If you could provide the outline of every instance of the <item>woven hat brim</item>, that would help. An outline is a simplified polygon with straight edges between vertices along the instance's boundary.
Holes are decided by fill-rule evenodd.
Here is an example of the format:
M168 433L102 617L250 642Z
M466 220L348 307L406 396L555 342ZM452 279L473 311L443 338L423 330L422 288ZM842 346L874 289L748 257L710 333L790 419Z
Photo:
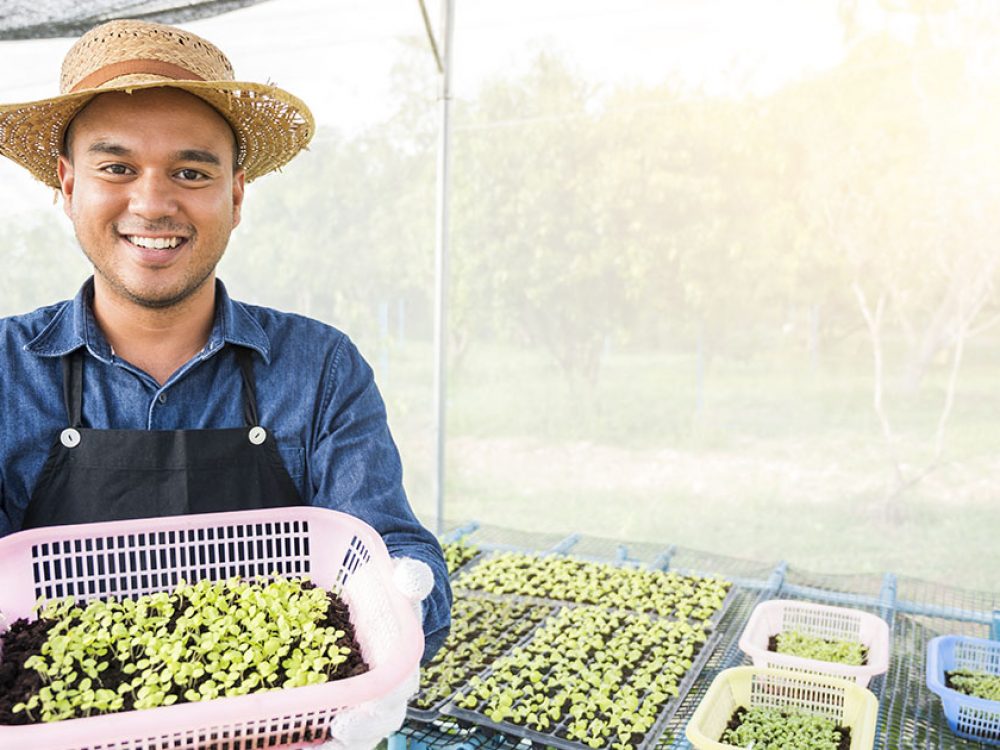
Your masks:
M275 86L235 81L198 81L163 79L104 86L22 104L0 105L0 153L28 169L36 179L53 188L60 188L56 167L64 133L69 122L91 99L100 94L118 91L130 92L143 89L167 87L185 90L209 103L228 121L236 134L247 182L284 166L309 143L315 131L315 121L308 107L300 99Z

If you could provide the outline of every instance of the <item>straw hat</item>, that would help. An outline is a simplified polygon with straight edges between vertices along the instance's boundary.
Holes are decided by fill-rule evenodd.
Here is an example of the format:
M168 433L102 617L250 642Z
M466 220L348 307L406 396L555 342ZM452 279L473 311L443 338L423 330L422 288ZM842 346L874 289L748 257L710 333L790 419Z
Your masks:
M212 105L231 126L238 142L239 162L245 170L247 182L285 165L310 141L315 129L313 116L303 101L272 85L234 81L232 65L215 45L189 32L170 26L135 20L115 20L93 28L76 42L63 60L59 96L34 102L0 106L0 153L28 169L38 179L50 187L59 188L56 166L67 124L96 95L110 91L127 91L166 86L185 90Z

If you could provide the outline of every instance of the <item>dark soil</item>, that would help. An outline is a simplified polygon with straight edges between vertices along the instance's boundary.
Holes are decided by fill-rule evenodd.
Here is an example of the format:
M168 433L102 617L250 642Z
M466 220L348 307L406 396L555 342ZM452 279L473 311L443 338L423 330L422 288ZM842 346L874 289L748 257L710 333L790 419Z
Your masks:
M726 730L733 730L742 725L744 717L748 710L747 708L741 706L736 709L727 724ZM851 738L851 732L850 728L842 726L835 727L840 732L841 738L836 750L850 750Z
M778 653L777 642L778 633L769 637L768 646L768 651ZM863 645L862 646L862 666L867 665L868 661L868 647ZM830 640L826 640L827 643L832 644L836 642Z
M14 705L25 702L43 687L43 682L36 670L24 668L24 663L31 655L39 654L50 630L56 622L42 619L30 622L23 618L14 622L8 631L0 636L0 725L40 723L39 716L33 722L24 711L16 714L12 711ZM318 627L329 627L344 631L347 645L351 650L345 663L329 668L328 679L343 679L367 672L369 668L363 659L353 626L350 621L347 605L335 593L327 592L328 604L326 615L316 623ZM130 679L123 671L124 665L110 653L105 658L110 667L101 674L102 685L113 689ZM188 687L196 690L210 678L207 674L184 688L175 687L178 703L188 702L183 694ZM131 693L125 693L123 711L134 709L134 699ZM286 671L279 669L278 685L289 676ZM304 580L302 588L315 588L314 584ZM174 620L178 619L183 608L176 608ZM290 652L297 646L294 642L290 644Z
M318 627L329 627L339 630L343 630L351 652L348 656L346 662L337 670L340 674L339 679L351 677L365 673L370 669L362 658L360 646L357 641L355 631L351 622L347 604L332 592L327 592L328 606L326 616L317 622ZM303 589L315 588L315 584L306 580L302 585ZM332 668L328 677L332 677Z
M29 623L24 617L14 622L8 631L0 637L0 705L0 724L24 724L31 723L25 713L14 714L11 709L16 704L23 701L40 690L43 684L40 675L33 670L25 670L23 664L29 657L39 652L48 635L48 631L55 625L55 621L40 619Z

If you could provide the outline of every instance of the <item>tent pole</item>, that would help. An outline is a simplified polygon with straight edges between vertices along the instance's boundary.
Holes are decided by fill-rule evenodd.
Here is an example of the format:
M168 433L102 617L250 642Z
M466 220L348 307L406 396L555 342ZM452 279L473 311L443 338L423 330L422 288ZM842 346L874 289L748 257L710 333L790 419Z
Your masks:
M439 537L444 533L445 434L446 406L445 399L447 354L446 299L447 291L449 207L450 200L450 120L452 49L454 0L445 0L442 6L443 20L443 60L441 82L439 146L438 150L435 273L435 302L434 306L435 328L434 348L435 352L434 389L435 423L435 465L433 479L433 490L436 506L436 532Z

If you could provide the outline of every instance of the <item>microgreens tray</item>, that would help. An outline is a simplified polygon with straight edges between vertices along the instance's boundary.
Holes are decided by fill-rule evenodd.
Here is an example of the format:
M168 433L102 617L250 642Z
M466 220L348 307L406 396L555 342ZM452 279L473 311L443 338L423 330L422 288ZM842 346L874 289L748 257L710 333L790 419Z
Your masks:
M1000 642L971 636L947 635L935 637L927 644L926 661L926 686L940 698L942 709L951 731L960 737L990 745L1000 746L1000 702L984 696L969 695L958 689L959 685L949 684L957 671L968 670L986 676L1000 677Z
M854 680L864 688L872 678L885 672L889 665L890 637L888 622L872 613L857 609L798 600L772 599L756 605L739 639L739 648L752 658L754 666L765 666L837 675ZM788 653L775 642L780 640L800 641L808 650L795 649L798 653ZM852 647L863 652L854 659L864 663L854 664L844 661L838 651L845 652ZM780 648L771 651L772 644Z
M366 672L345 606L337 596L301 579L278 578L251 582L234 577L224 581L202 580L191 586L182 580L173 590L118 600L95 599L78 605L74 597L43 603L38 621L20 620L3 636L5 649L30 658L10 660L12 688L0 695L0 723L13 724L57 721L138 709L146 709L320 683ZM18 636L18 648L9 650Z
M255 694L240 695L38 724L0 726L0 748L135 750L157 746L191 750L217 745L292 745L326 737L330 725L340 710L383 699L401 686L416 666L423 648L422 634L411 607L393 584L391 560L379 534L353 516L305 505L300 507L170 517L30 529L0 538L0 611L5 619L0 629L8 628L20 618L32 619L33 604L41 597L51 601L74 595L78 601L133 598L172 590L183 580L191 583L277 575L307 577L319 588L337 593L350 608L350 619L370 670L354 677Z
M455 579L453 585L454 589L484 592L493 595L518 597L523 600L544 603L575 603L688 620L692 619L717 623L732 585L720 578L685 575L678 573L619 566L608 563L584 561L556 555L542 556L513 552L496 553L483 559Z
M709 657L719 638L702 624L623 612L611 612L590 606L566 606L543 623L526 642L495 661L486 674L475 678L442 709L442 713L565 750L588 748L614 750L646 750L655 743Z
M432 661L421 670L422 689L411 702L407 712L409 718L425 722L435 720L443 706L472 677L481 673L512 648L526 641L542 621L556 610L552 607L521 603L507 600L498 601L481 597L468 597L456 596L452 608L452 629L444 645Z
M739 706L719 740L720 744L741 748L759 746L763 748L778 748L782 750L838 750L850 747L850 729L839 724L835 719L796 709L782 709L766 706L747 707Z
M482 556L482 550L462 538L453 542L446 542L441 544L449 575L453 578L459 575L467 568L474 564Z

